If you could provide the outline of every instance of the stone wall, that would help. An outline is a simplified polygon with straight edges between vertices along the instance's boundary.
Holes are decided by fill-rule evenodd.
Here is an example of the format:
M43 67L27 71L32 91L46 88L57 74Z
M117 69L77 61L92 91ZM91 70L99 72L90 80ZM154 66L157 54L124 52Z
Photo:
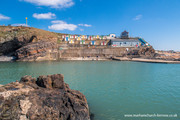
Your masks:
M122 56L127 54L126 48L90 48L84 49L78 48L80 49L76 48L73 48L75 49L71 49L59 50L59 56L60 60L62 58L77 57L98 57L96 56L100 57L104 57L109 58L115 56Z

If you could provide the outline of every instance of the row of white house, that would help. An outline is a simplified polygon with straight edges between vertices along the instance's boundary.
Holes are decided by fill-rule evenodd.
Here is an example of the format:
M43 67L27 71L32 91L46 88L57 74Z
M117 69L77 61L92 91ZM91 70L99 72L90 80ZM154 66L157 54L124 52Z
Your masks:
M98 42L94 40L91 41L81 40L78 42L77 40L76 44L85 45L100 45L104 46L108 44L109 41L106 41L106 40ZM75 40L71 40L67 43L71 44L75 44Z
M62 35L62 37L65 41L69 41L73 39L74 40L103 40L112 39L116 37L116 35L115 34L112 34L108 35Z

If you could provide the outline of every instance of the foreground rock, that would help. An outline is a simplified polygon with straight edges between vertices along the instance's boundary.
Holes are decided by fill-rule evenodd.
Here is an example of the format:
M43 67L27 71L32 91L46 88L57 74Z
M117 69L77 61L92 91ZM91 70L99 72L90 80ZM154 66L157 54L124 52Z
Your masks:
M59 74L54 75L44 76L40 76L36 79L29 76L25 76L21 78L20 82L9 83L9 84L2 86L0 86L0 119L3 120L90 120L88 104L84 95L78 91L74 90L71 90L68 85L64 82L63 78L64 79L63 75Z

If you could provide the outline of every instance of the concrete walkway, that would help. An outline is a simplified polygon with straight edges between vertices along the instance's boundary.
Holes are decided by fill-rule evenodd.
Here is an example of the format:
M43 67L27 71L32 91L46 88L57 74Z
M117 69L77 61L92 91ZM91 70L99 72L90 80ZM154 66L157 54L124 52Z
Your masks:
M132 58L122 57L114 57L113 60L124 61L130 61L141 62L154 63L160 63L173 64L180 64L180 61L173 61L165 60L151 59L138 58L134 58L130 59Z
M164 60L150 59L134 58L133 57L132 61L141 62L155 63L161 63L174 64L180 64L180 61L172 61Z
M109 59L102 57L97 57L99 58L95 57L88 57L90 58L86 57L82 58L84 57L64 57L60 59L62 60L66 60L79 61L100 61L109 60Z
M14 60L14 57L10 56L0 56L0 62L10 61Z

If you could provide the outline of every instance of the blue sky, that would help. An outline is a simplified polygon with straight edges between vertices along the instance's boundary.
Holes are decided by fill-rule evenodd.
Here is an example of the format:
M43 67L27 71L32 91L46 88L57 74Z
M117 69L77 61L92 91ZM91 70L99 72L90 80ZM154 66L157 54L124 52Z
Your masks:
M11 24L15 25L20 24L25 24L25 17L28 17L28 24L29 26L51 31L62 33L79 34L98 35L106 35L110 33L114 33L119 36L122 31L125 30L129 31L131 36L135 37L138 36L143 38L151 44L155 49L162 50L171 50L171 49L180 51L180 0L0 0L0 25L5 24Z

